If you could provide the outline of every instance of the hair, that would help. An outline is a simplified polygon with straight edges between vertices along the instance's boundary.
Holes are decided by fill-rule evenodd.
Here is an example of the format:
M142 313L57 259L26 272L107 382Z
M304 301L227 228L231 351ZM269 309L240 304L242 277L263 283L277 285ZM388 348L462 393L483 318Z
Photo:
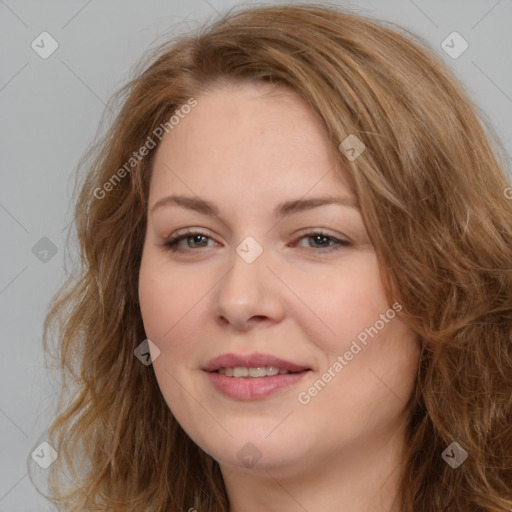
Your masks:
M251 82L273 84L298 93L319 116L360 204L362 216L381 268L387 297L403 306L400 316L418 335L421 353L413 392L406 406L408 420L398 497L402 512L504 512L512 509L512 202L506 197L509 184L505 151L489 121L448 68L423 40L399 26L327 5L307 4L296 6L275 5L232 11L222 19L214 20L153 50L149 64L118 93L123 106L106 134L91 149L85 160L88 169L76 203L75 222L81 265L54 296L44 324L44 349L55 357L62 374L62 396L47 438L60 455L49 469L50 498L60 510L174 511L190 509L228 512L229 502L218 463L189 438L174 418L161 393L152 368L138 362L133 352L145 337L138 299L138 277L147 219L147 204L154 149L144 158L129 160L169 119L175 111L218 84ZM337 147L348 135L354 135L367 147L357 159L349 159ZM454 441L468 453L468 458L455 470L440 455ZM113 183L112 178L129 161L131 168ZM77 485L63 486L64 476Z

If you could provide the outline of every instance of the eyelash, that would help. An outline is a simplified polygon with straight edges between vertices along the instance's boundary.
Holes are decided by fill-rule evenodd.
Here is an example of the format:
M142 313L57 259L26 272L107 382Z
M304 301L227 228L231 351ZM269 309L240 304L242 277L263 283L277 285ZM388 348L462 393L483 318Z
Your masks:
M191 230L184 233L179 233L168 238L162 245L172 252L184 252L193 251L197 249L202 249L208 247L188 248L184 250L177 247L180 241L197 236L202 236L208 239L212 239L208 235L200 231ZM328 239L334 242L334 244L328 247L314 249L316 248L310 248L317 252L323 253L332 252L351 245L351 243L345 240L341 240L330 235L321 230L317 230L304 233L299 237L299 241L305 238L312 238L320 236Z

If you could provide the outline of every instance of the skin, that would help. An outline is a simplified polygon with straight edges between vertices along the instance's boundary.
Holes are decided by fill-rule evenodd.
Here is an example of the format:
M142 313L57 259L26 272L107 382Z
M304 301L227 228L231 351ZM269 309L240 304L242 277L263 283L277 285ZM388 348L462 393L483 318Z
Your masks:
M146 333L161 352L152 364L163 396L179 423L195 443L219 462L229 497L231 512L254 511L314 511L376 512L389 511L397 489L397 469L403 444L405 404L413 389L419 361L419 347L414 333L397 316L388 322L306 405L299 402L298 393L306 391L347 351L358 334L374 324L392 305L386 300L376 257L359 209L333 203L274 219L273 208L282 201L327 195L355 199L317 114L294 92L264 84L223 84L198 97L198 105L163 138L155 157L149 197L148 221L139 278L140 306ZM235 400L216 392L202 368L213 357L230 352L242 354L264 352L312 368L301 382L258 400ZM152 210L157 201L172 194L203 198L218 205L219 216L203 214L171 203ZM261 255L250 265L234 250L249 235L264 249ZM168 237L184 228L196 228L207 236L181 240L177 253L163 246ZM249 468L236 454L250 441L257 463ZM350 241L350 246L337 245L333 240L304 235L321 229L336 239Z

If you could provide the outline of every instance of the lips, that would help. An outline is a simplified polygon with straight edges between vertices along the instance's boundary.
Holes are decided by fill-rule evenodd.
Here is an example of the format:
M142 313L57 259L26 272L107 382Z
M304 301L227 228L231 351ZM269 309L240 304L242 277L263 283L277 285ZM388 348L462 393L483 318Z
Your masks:
M276 367L280 369L285 370L291 373L297 373L310 370L309 367L292 362L267 354L263 354L257 353L244 355L229 353L217 357L209 361L202 369L208 372L216 372L220 369L227 368L246 368L269 367Z
M215 390L226 397L232 399L245 401L250 400L260 400L271 396L279 391L284 390L298 384L310 373L311 369L306 366L267 354L256 353L244 355L231 353L222 355L211 360L202 369L206 377ZM266 376L257 375L265 369ZM250 375L253 371L256 375Z

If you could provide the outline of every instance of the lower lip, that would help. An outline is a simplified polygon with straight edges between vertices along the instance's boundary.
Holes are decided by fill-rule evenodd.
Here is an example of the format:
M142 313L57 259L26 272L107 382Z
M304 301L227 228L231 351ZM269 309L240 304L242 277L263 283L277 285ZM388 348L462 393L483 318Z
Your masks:
M281 374L273 376L254 378L242 378L228 377L216 372L206 372L215 389L226 396L236 399L245 400L253 400L263 398L281 389L294 385L304 378L310 371L304 371L299 373Z

